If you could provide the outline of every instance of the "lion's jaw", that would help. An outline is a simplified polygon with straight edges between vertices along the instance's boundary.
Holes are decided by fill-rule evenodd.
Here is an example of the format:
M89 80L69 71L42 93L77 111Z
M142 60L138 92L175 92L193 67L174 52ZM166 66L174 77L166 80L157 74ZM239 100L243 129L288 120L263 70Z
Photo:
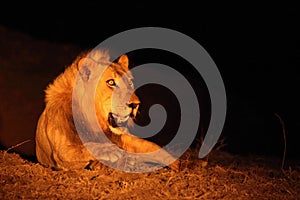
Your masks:
M108 117L107 119L108 123L109 130L115 134L123 134L128 132L128 128L127 130L128 124L132 123L135 116L133 115L134 111L132 111L132 112L126 115L122 115L111 112L109 112Z
M125 127L127 126L127 122L130 116L130 114L123 116L110 112L108 116L108 122L110 126L114 128L119 127Z

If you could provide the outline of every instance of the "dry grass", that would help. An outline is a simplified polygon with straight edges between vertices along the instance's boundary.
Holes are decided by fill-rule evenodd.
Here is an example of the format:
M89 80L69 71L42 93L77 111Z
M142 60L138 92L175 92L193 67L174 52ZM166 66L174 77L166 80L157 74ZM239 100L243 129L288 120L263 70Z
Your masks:
M289 170L283 173L280 168L280 160L270 159L259 157L243 157L229 154L224 152L218 151L210 155L210 162L203 166L203 161L194 158L188 153L181 158L183 165L182 171L176 173L167 168L148 173L127 173L114 170L104 166L98 171L81 170L65 171L54 171L39 164L24 159L15 153L4 153L7 151L1 151L0 154L0 199L300 199L300 165L291 166Z

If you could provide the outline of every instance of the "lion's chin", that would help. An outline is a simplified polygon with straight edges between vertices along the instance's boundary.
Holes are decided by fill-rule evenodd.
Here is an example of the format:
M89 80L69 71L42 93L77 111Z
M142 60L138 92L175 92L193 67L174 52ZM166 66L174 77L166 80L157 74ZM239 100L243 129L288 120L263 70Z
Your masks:
M128 132L127 125L128 120L130 116L131 115L128 115L124 116L124 117L110 112L108 115L108 122L110 131L111 131L116 134L122 134Z

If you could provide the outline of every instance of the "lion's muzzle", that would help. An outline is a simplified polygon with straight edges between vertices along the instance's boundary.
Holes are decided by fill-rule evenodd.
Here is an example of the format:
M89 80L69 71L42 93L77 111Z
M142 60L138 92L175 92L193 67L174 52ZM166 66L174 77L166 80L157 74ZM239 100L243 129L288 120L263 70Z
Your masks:
M134 119L136 115L139 105L140 104L135 103L131 103L126 105L129 107L130 113L126 115L122 115L110 112L108 116L108 119L109 125L113 127L113 128L120 127L126 127L127 125L128 120L130 117Z
M130 116L130 114L129 114L125 116L121 116L117 114L111 113L109 113L108 120L109 124L113 127L115 128L118 127L125 127L127 124L127 122Z

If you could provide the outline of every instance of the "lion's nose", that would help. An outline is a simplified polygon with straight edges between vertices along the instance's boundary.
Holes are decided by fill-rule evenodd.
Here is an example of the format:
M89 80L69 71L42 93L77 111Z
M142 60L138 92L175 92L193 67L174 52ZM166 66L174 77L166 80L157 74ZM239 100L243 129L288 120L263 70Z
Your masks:
M136 109L139 105L139 103L128 103L127 106L133 109Z

